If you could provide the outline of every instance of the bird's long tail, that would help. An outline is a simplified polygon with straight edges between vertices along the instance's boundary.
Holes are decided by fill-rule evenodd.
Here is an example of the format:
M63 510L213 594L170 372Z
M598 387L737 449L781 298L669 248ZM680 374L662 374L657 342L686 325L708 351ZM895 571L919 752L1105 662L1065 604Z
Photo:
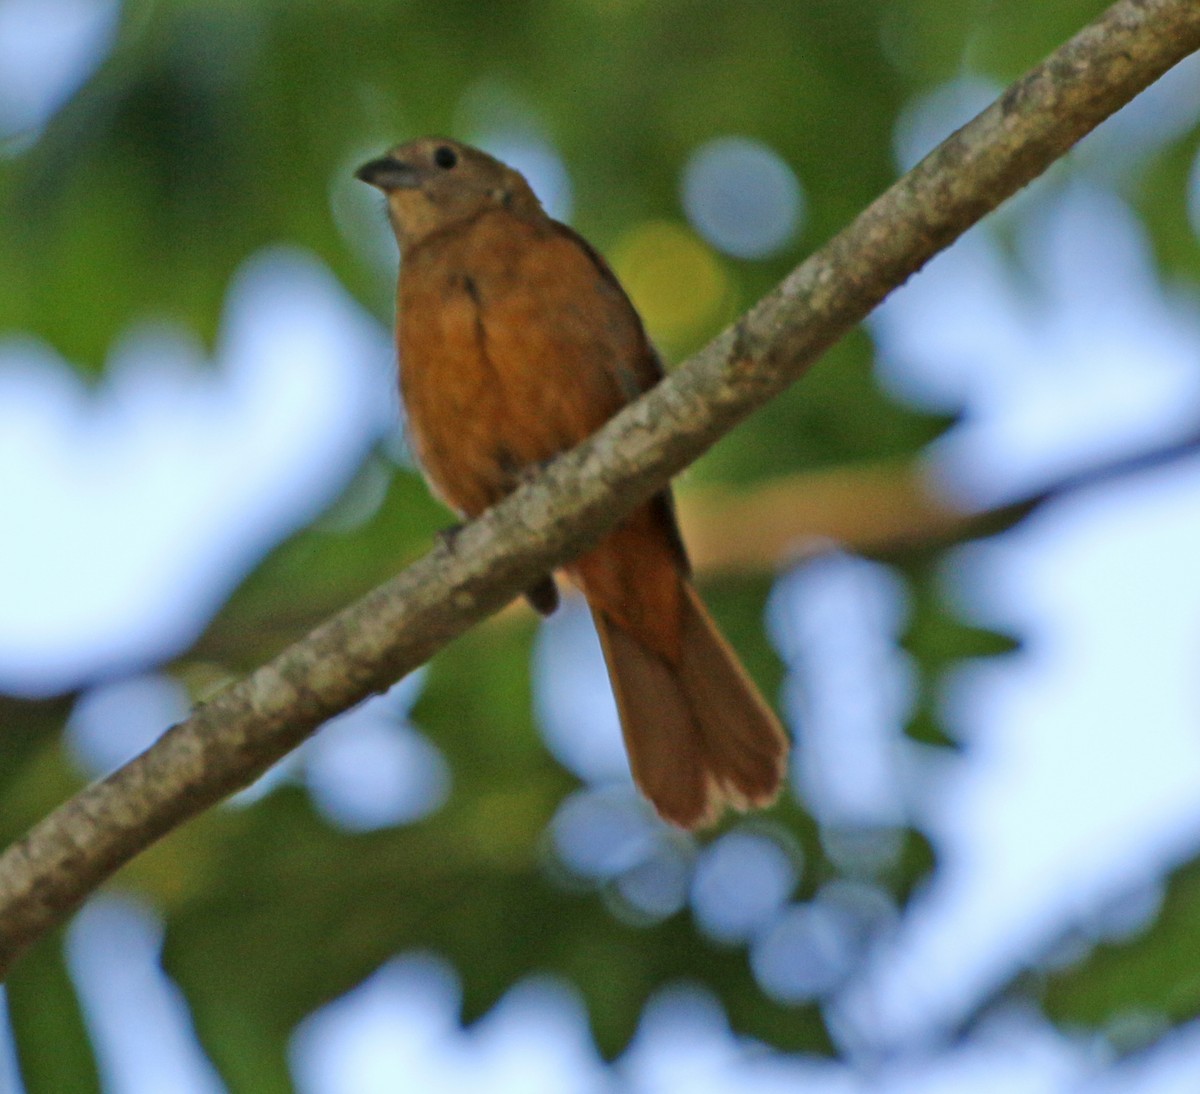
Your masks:
M739 810L768 804L778 793L786 766L788 743L784 730L716 626L691 583L681 575L679 656L676 662L651 648L594 603L592 610L613 687L634 780L664 819L688 830L714 822L727 804Z

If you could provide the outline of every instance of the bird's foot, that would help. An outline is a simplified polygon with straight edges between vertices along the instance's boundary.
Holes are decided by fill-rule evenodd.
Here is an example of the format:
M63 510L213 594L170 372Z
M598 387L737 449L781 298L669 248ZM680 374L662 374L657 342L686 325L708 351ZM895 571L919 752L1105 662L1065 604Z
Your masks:
M534 609L542 616L548 616L554 613L559 604L559 593L553 575L548 575L524 593L525 598Z
M514 474L516 486L525 486L536 480L550 465L554 461L552 457L522 466Z
M456 523L439 530L435 533L436 542L449 553L453 554L456 550L456 544L465 525L461 523Z

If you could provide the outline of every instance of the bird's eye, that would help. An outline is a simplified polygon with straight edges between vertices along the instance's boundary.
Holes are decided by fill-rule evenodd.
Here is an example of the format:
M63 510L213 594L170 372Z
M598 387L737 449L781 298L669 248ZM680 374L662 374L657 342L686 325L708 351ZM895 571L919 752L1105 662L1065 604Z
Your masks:
M458 157L455 151L451 148L447 146L439 146L434 153L434 161L437 166L444 169L451 169L458 163Z

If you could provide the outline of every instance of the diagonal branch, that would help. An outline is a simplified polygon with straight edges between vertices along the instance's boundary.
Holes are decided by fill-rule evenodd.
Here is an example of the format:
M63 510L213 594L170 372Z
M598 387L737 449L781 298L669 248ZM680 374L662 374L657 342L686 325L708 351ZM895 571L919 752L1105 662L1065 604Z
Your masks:
M828 348L925 262L1068 150L1076 141L1200 45L1200 5L1194 0L1120 0L889 189L828 245L805 261L744 317L585 443L553 463L541 477L465 528L450 547L443 545L202 706L137 758L59 807L0 857L0 975L24 949L64 918L120 866L172 829L252 780L330 717L387 686L554 567L578 553L739 422L798 378Z

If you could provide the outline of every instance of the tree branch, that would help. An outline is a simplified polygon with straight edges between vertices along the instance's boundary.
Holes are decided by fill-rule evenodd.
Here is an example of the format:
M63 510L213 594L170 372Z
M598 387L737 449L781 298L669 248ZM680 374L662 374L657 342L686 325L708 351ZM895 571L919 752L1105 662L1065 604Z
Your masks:
M124 863L178 825L254 779L333 715L381 690L566 559L576 555L740 421L796 380L820 355L926 261L1063 154L1070 146L1200 44L1200 6L1193 0L1120 0L895 184L837 237L801 265L739 321L582 445L554 462L542 476L463 529L452 548L440 547L205 704L138 757L59 807L0 857L0 972Z
M886 560L944 549L955 544L998 534L1046 506L1082 491L1197 458L1200 453L1199 425L1176 438L1140 452L1112 457L1045 483L1033 491L988 509L971 509L952 503L930 478L927 466L920 458L835 467L818 471L795 473L741 490L711 486L697 487L679 497L678 515L695 573L702 577L720 573L770 573L833 543L852 552Z

